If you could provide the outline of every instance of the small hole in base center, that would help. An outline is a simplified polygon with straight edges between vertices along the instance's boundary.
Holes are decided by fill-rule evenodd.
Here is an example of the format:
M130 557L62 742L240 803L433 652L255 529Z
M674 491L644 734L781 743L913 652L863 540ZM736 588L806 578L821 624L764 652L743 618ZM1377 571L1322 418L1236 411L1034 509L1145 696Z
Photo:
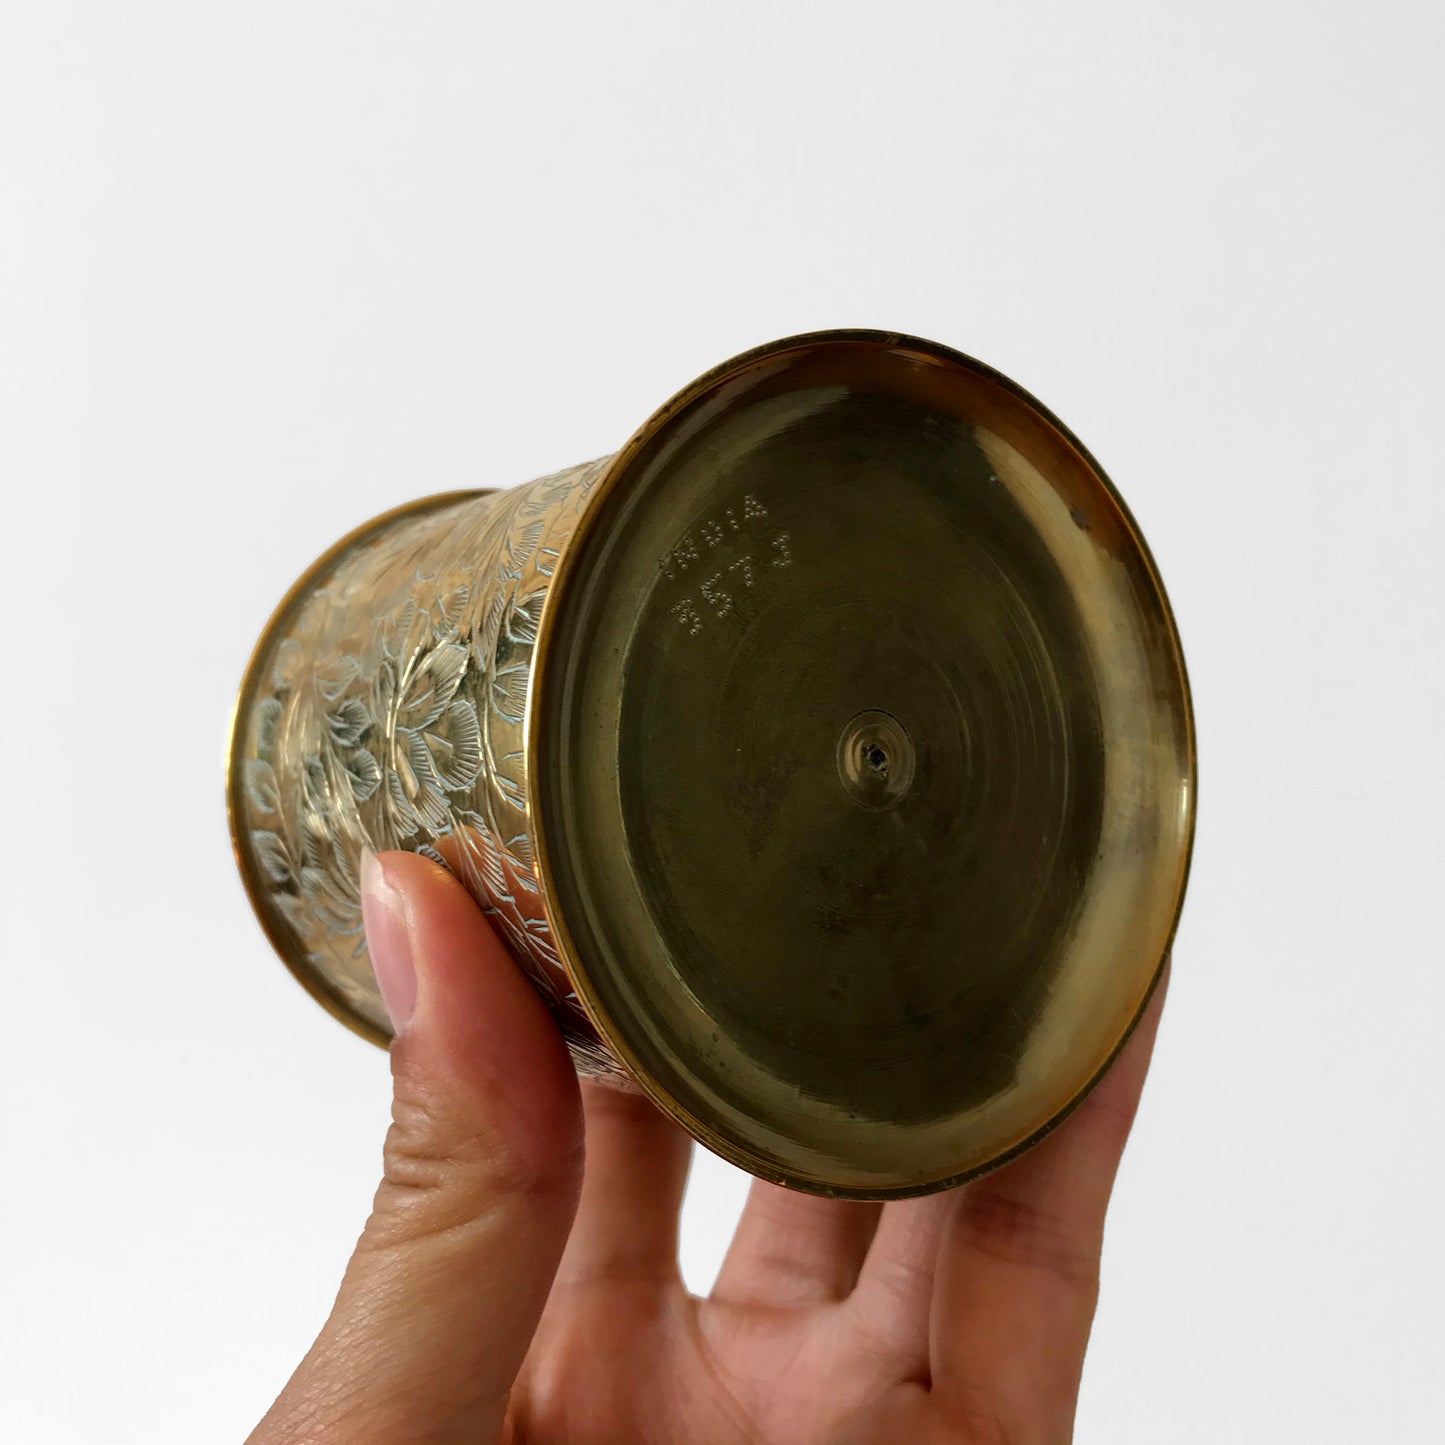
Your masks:
M865 758L869 765L877 772L886 774L888 766L888 758L886 752L876 744L871 744L865 750Z

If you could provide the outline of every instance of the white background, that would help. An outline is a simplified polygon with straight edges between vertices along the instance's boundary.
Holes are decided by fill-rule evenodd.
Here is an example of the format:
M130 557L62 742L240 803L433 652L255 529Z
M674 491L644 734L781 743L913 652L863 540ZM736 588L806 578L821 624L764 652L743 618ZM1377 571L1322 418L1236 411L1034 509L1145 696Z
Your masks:
M22 1445L238 1441L256 1421L322 1320L374 1186L388 1099L385 1059L312 1006L268 951L235 878L224 825L221 762L228 707L252 640L289 581L344 529L395 503L441 489L512 483L612 449L673 390L735 351L799 329L857 325L910 330L969 351L1011 374L1065 418L1109 469L1147 532L1174 600L1196 690L1202 771L1197 860L1156 1065L1110 1219L1103 1298L1078 1418L1082 1443L1445 1439L1445 1255L1440 1240L1442 745L1442 305L1445 9L1428 2L878 4L102 3L0 2L0 455L4 1087L0 1174L0 1439ZM687 1205L686 1274L706 1286L742 1195L743 1176L700 1157Z

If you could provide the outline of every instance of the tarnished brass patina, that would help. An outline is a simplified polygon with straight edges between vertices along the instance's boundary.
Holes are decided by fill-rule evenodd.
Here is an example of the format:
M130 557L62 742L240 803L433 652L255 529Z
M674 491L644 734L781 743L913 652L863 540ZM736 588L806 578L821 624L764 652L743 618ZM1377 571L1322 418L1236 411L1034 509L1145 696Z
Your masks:
M449 494L402 507L345 538L301 579L273 616L246 672L234 721L228 788L236 857L260 918L281 956L316 998L364 1036L385 1043L389 1030L362 940L357 868L361 847L413 849L448 865L487 909L558 1018L581 1068L636 1082L703 1143L755 1174L810 1191L862 1198L916 1194L959 1182L1014 1155L1056 1124L1096 1081L1139 1017L1165 961L1182 903L1194 820L1194 740L1185 668L1163 587L1135 522L1095 462L1055 417L999 373L939 345L890 333L832 332L781 340L722 365L668 401L617 454L508 491Z

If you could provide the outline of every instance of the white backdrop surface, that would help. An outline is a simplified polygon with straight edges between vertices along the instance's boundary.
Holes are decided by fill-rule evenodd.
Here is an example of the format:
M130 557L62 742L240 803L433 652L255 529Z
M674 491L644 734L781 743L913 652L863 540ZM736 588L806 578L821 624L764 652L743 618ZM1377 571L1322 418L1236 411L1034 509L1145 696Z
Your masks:
M98 3L0 3L0 593L4 606L0 875L5 1029L0 1149L0 1441L31 1445L239 1441L256 1422L322 1320L374 1187L389 1096L385 1059L312 1006L267 950L230 863L220 784L226 712L252 640L283 588L336 535L393 503L448 488L509 484L612 449L671 391L737 350L796 330L855 325L912 330L980 356L1041 396L1103 461L1142 523L1172 594L1195 684L1201 752L1199 846L1156 1063L1117 1192L1077 1435L1087 1445L1445 1439L1445 1254L1440 1239L1442 1024L1442 484L1445 9L1423 2L873 4ZM685 1210L685 1273L705 1289L743 1195L743 1176L699 1154Z

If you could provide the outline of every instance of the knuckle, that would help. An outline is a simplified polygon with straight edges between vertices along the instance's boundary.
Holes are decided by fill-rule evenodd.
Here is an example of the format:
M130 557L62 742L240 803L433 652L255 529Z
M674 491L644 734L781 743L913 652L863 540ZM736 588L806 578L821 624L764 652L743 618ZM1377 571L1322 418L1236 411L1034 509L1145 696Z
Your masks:
M1098 1137L1099 1147L1115 1155L1122 1153L1131 1132L1137 1112L1137 1097L1120 1097L1116 1091L1107 1087L1107 1079L1091 1093L1081 1106L1080 1112L1089 1120Z
M560 1157L512 1138L493 1120L457 1112L442 1095L403 1075L397 1075L391 1122L383 1145L383 1178L377 1190L369 1231L378 1242L397 1242L442 1234L517 1202L570 1189L578 1161L570 1156Z
M961 1219L970 1247L987 1257L1007 1265L1042 1271L1077 1289L1098 1290L1098 1253L1059 1212L996 1188L981 1191L969 1199Z
M465 1141L451 1124L426 1103L398 1096L393 1103L392 1120L383 1145L383 1186L401 1195L426 1195L445 1187L457 1170L459 1147L465 1147Z

